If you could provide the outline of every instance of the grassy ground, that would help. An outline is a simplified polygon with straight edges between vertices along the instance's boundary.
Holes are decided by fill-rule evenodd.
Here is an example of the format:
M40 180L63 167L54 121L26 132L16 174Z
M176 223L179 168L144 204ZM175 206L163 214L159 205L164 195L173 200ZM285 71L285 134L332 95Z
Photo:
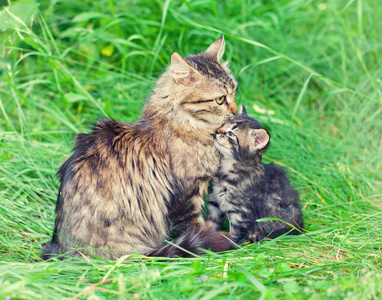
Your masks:
M4 0L0 15L0 285L0 299L78 299L151 298L160 299L240 299L249 297L295 299L376 299L382 297L382 213L381 209L382 149L382 102L381 85L382 71L381 6L377 0L321 1L304 0L168 1L67 0L61 1L12 2L10 6ZM271 131L272 145L265 158L288 169L290 177L302 198L307 235L264 241L221 254L211 254L198 258L167 261L137 257L133 260L47 263L40 260L41 249L49 240L53 229L55 202L58 190L58 181L55 174L61 162L70 155L74 135L101 118L109 117L128 122L136 120L155 79L165 68L173 50L183 55L202 51L222 34L226 35L226 56L239 82L237 102L246 105L250 115L256 118Z

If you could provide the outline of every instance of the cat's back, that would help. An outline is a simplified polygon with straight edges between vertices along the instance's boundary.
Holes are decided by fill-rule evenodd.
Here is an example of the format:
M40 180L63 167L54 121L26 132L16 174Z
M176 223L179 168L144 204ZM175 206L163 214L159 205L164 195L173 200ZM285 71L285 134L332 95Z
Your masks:
M265 178L267 183L268 193L274 201L282 202L283 205L294 205L299 208L300 202L298 193L294 190L289 180L288 180L286 171L282 168L271 163L265 165Z
M120 244L128 244L132 237L138 236L141 238L134 241L134 248L141 253L149 251L162 242L167 230L166 224L167 204L165 200L172 188L169 161L163 148L164 144L155 135L152 128L140 120L134 123L123 123L112 120L104 120L97 123L91 132L78 135L73 155L61 166L58 173L61 178L61 185L57 203L56 212L57 216L55 230L56 234L69 237L100 248L121 249ZM59 253L66 253L65 243L59 243L64 247Z
M59 169L58 174L63 177L69 170L72 165L82 166L85 164L95 169L102 166L103 163L108 164L112 161L117 162L120 167L127 167L128 159L133 156L139 155L150 154L147 152L162 152L164 143L160 143L160 139L156 139L155 131L143 121L139 120L134 123L124 123L111 119L102 120L95 124L91 132L77 135L75 143L74 152L70 158L65 161Z
M134 123L125 123L110 119L104 119L106 120L101 120L91 128L92 131L88 133L82 133L77 136L75 141L74 156L79 155L84 155L85 157L89 157L93 155L108 155L113 154L113 151L117 152L122 150L122 142L131 142L138 137L150 137L150 129L144 122L139 120Z

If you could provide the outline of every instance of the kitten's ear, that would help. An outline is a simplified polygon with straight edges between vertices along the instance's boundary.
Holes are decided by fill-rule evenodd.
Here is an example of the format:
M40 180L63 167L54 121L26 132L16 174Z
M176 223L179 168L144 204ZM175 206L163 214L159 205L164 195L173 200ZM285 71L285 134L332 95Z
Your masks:
M265 129L251 129L248 134L249 143L249 147L250 151L260 150L267 146L268 142L269 144L270 137L268 133Z
M200 74L200 73L189 65L178 53L174 52L171 57L171 63L172 75L176 82L186 86L190 86L191 84L197 80L197 78Z
M225 45L224 36L222 35L218 40L211 44L208 48L204 53L206 56L218 62L220 62L225 50Z
M241 105L239 110L239 114L243 115L247 115L247 113L246 109L244 105Z

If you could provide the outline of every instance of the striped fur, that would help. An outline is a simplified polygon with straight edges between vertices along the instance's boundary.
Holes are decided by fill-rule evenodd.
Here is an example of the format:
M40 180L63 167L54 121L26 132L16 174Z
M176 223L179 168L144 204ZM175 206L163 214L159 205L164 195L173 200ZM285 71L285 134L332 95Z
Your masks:
M278 218L302 229L303 224L299 196L290 184L283 169L272 164L262 164L262 154L269 145L269 134L258 122L249 117L244 113L236 116L227 121L217 132L215 136L215 146L222 158L219 170L211 182L209 197L209 214L207 223L214 229L218 229L225 215L229 217L231 228L230 232L235 243L240 244L248 240L255 242L267 237L274 238L293 229L288 225L278 220L260 222L255 221L261 218ZM294 230L289 234L298 234L298 231Z
M105 120L98 122L90 133L77 136L73 155L63 163L58 172L61 179L61 185L57 201L55 226L52 240L45 250L43 257L47 259L59 254L71 256L96 256L111 259L130 253L170 256L180 253L163 243L174 229L181 236L173 242L189 246L193 252L199 247L223 250L231 248L229 243L219 238L220 247L207 236L216 237L216 233L205 227L205 223L201 215L201 209L208 182L216 172L219 164L219 157L214 150L213 141L213 134L237 109L235 98L236 83L225 64L220 63L224 41L222 36L203 53L183 58L177 53L172 54L170 67L162 74L144 108L140 119L134 123L123 123L113 120ZM225 95L224 103L219 104L213 99Z

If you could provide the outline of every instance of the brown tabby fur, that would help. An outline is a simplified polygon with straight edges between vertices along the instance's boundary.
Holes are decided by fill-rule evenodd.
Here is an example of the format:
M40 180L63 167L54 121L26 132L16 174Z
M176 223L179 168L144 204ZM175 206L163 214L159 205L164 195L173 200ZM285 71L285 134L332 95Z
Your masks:
M182 58L175 52L171 58L171 65L160 77L142 112L141 118L134 123L123 123L112 120L103 120L96 124L91 133L78 135L73 155L60 166L61 185L57 201L55 227L51 243L46 248L43 258L47 259L59 254L71 256L96 256L112 259L131 253L162 256L187 255L183 252L164 246L164 241L174 229L181 235L174 242L199 255L198 247L220 251L230 249L231 245L223 235L206 228L200 212L209 179L217 172L219 160L213 145L213 135L225 120L238 111L235 101L236 83L226 64L220 62L224 49L224 40L222 36L203 53ZM221 96L226 96L225 102L219 105L214 99Z

